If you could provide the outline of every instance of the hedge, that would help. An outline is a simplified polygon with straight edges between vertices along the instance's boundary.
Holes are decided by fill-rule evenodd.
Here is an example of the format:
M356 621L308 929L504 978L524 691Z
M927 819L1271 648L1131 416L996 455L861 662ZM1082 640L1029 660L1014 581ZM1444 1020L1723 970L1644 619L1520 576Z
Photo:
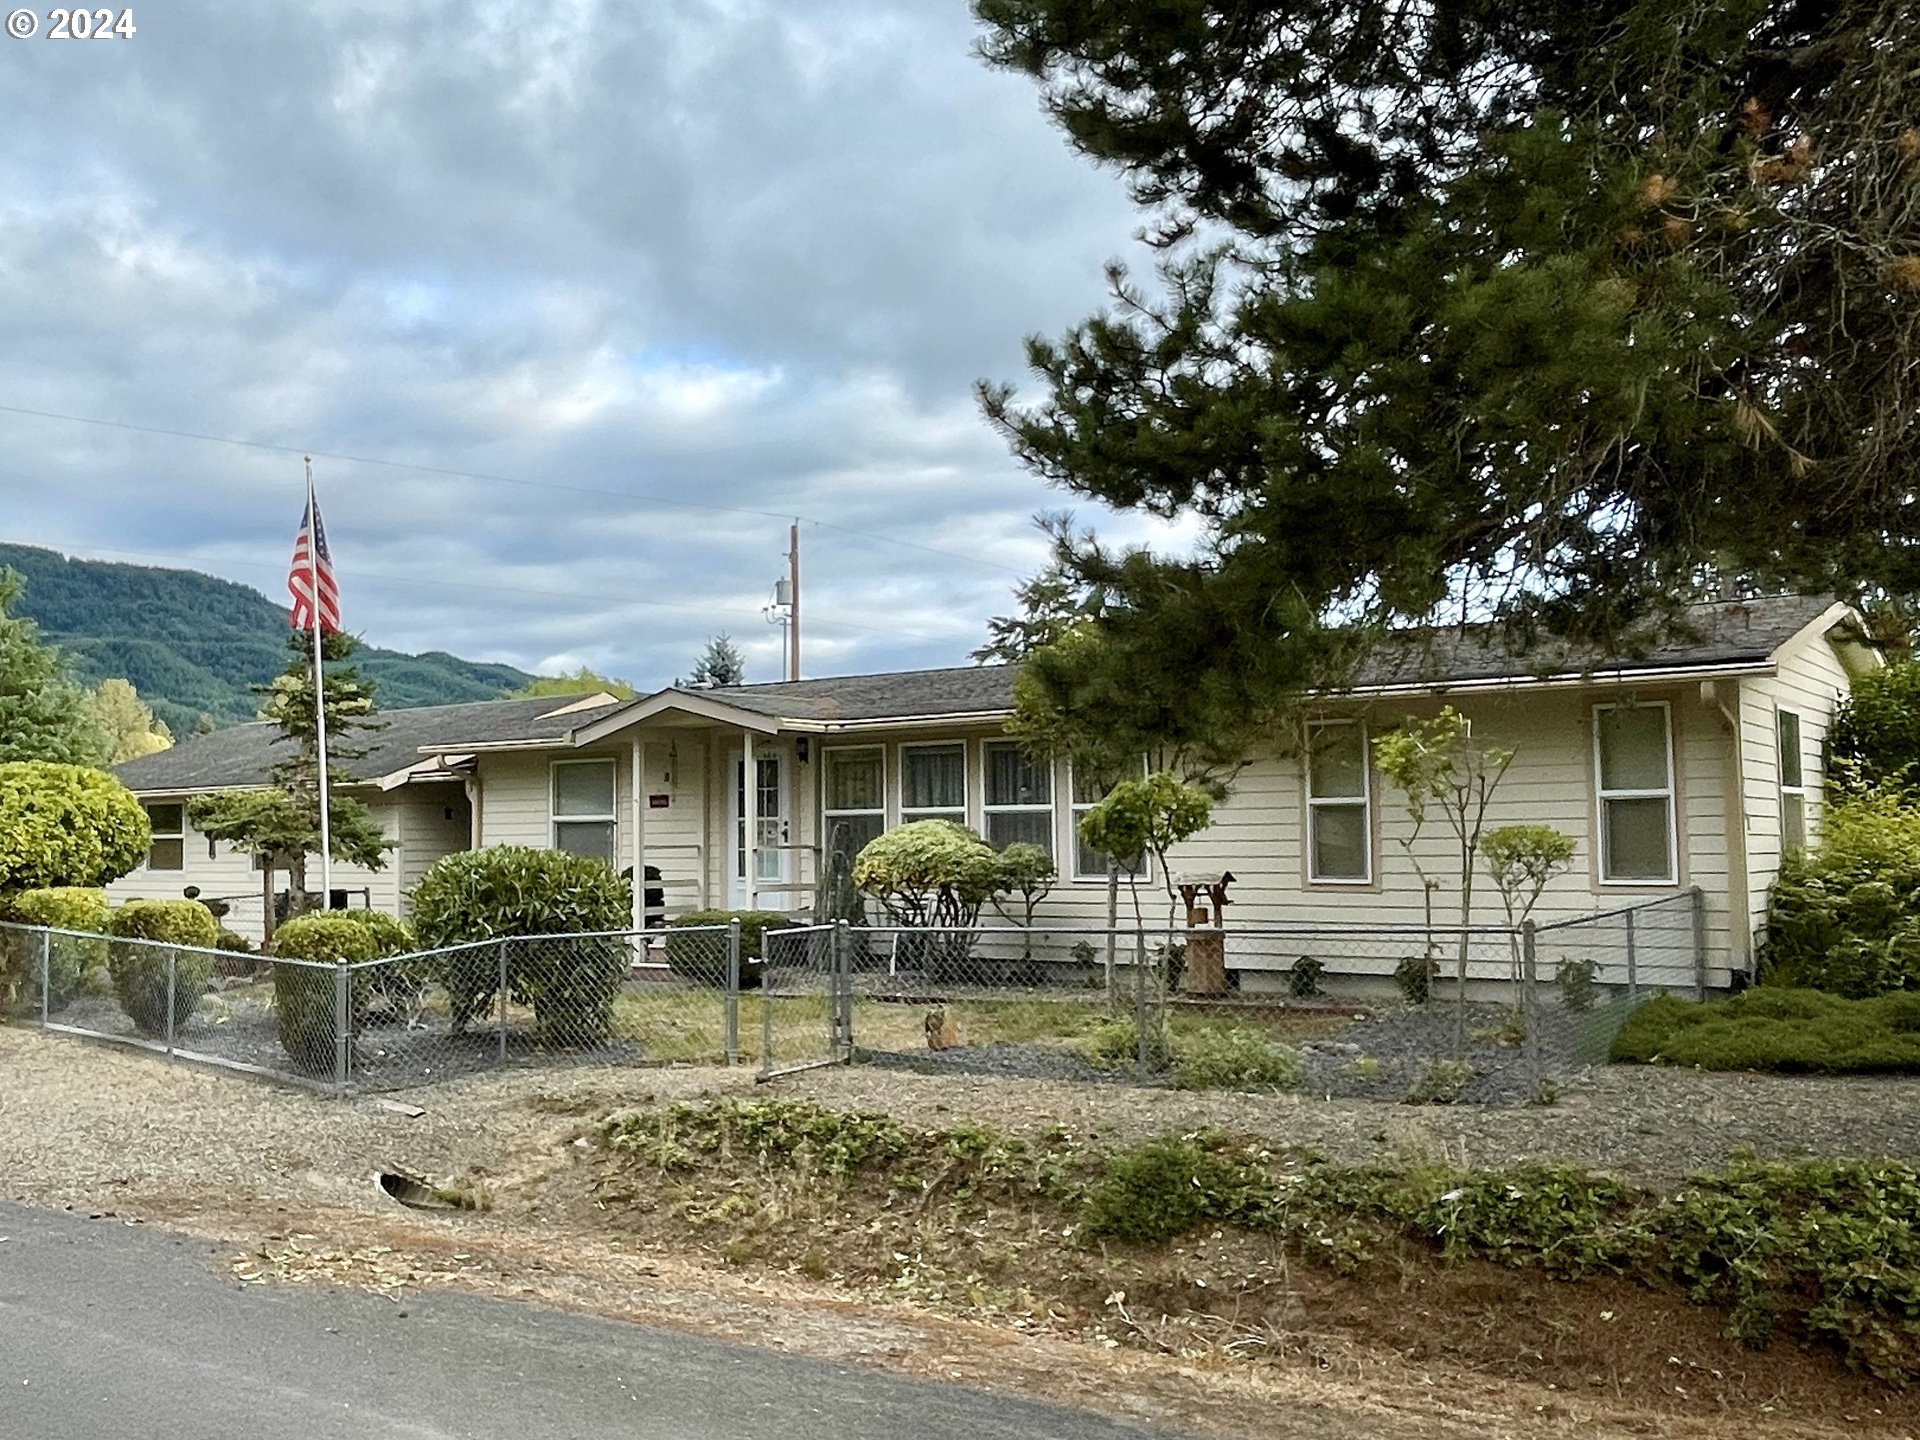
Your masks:
M1898 993L1857 1001L1806 989L1764 986L1724 999L1696 1003L1661 994L1643 1002L1627 1020L1615 1039L1611 1057L1617 1062L1666 1064L1707 1069L1819 1074L1920 1073L1920 994Z
M530 847L503 846L446 855L424 875L411 894L411 913L419 942L432 950L491 939L539 936L576 937L626 931L632 920L630 883L598 859ZM611 1032L613 1001L628 971L629 951L625 940L572 938L539 944L508 944L505 956L509 997L533 1007L542 1041L567 1045L601 1044ZM438 960L435 968L447 990L455 1033L491 1006L500 988L501 951L491 946L456 950Z
M55 930L85 932L89 936L105 936L110 908L104 890L85 887L59 887L24 891L0 897L0 921ZM47 936L48 990L45 1006L50 1014L60 1012L83 991L90 976L104 967L107 959L106 941L69 934ZM41 936L11 930L0 936L0 992L11 991L17 1005L37 1012L40 1002Z
M52 887L100 887L130 872L143 861L152 841L146 814L128 789L108 774L88 767L47 762L18 761L0 763L0 893Z
M1818 989L1857 999L1901 989L1920 989L1920 801L1890 792L1851 796L1827 807L1818 848L1787 853L1770 892L1763 973L1770 983Z
M671 921L665 941L665 957L674 973L700 984L725 987L727 979L727 936L714 932L676 936L673 931L692 927L725 927L737 919L740 923L740 983L743 988L758 987L765 962L765 932L789 927L794 923L792 917L782 912L706 910L689 912Z
M382 950L375 929L362 919L363 912L306 912L275 930L273 978L277 1025L282 1046L298 1068L315 1073L331 1073L337 1061L337 990L339 965L376 959ZM367 987L364 971L349 984L349 1035L357 1034L364 1018Z
M219 926L209 911L195 901L181 900L133 900L111 912L109 923L108 969L122 1009L143 1033L160 1037L168 1032L168 965L171 957L173 972L172 1025L176 1030L194 1014L212 976Z

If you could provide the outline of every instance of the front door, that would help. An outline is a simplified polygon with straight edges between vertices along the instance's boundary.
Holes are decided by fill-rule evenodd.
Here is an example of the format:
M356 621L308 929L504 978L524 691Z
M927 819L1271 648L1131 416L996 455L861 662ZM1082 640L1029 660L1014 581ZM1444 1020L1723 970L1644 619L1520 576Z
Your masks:
M747 772L744 758L735 760L731 810L732 847L730 901L733 909L748 905L748 816L758 817L752 852L753 881L760 888L752 903L761 910L785 910L791 908L791 893L781 888L789 879L789 807L783 758L778 752L761 752L754 755L755 791L751 808L746 790Z

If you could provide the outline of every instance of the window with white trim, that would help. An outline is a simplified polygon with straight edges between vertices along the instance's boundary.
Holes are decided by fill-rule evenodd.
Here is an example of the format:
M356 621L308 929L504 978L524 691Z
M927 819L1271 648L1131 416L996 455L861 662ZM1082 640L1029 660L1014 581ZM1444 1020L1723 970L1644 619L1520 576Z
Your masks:
M616 804L616 760L606 759L555 761L551 767L551 796L552 848L601 860L611 866L615 866Z
M1803 848L1807 839L1807 813L1809 805L1809 790L1805 783L1805 769L1800 717L1797 713L1783 709L1776 712L1776 726L1780 812L1781 845L1783 849Z
M1366 884L1371 882L1372 849L1371 788L1365 725L1357 721L1327 721L1308 725L1304 772L1307 819L1308 878L1315 884Z
M823 848L843 850L849 861L886 829L885 782L885 752L882 746L827 748L822 751L822 789Z
M1040 846L1050 855L1054 853L1053 775L1050 761L1034 759L1018 741L993 740L983 744L984 782L984 838L997 850L1018 842Z
M901 819L903 823L931 819L945 819L964 824L966 820L966 756L964 742L904 746L900 748Z
M1069 766L1070 820L1073 832L1074 880L1106 880L1108 854L1086 844L1079 836L1079 823L1083 816L1109 793L1112 786L1090 773L1085 775ZM1146 875L1149 861L1143 854L1121 860L1118 874L1123 878Z
M184 802L163 802L144 805L151 831L151 839L146 865L150 871L184 871L185 807Z
M1671 884L1677 882L1673 763L1669 707L1663 702L1595 707L1595 765L1600 828L1600 877L1603 883Z

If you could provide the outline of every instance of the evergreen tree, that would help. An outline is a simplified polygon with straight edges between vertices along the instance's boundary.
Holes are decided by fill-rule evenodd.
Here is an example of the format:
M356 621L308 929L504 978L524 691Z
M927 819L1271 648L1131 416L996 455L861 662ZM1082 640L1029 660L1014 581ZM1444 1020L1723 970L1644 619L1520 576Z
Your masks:
M1080 153L1123 172L1161 250L1157 285L1114 272L1112 307L1058 340L1029 342L1039 399L985 387L986 411L1035 473L1073 493L1125 510L1199 521L1203 539L1188 556L1118 553L1081 534L1060 547L1112 677L1138 674L1258 709L1347 672L1364 638L1389 624L1492 617L1523 639L1541 627L1619 650L1671 619L1716 576L1906 601L1920 592L1920 170L1920 27L1907 0L1745 0L1677 8L1665 0L1478 0L1422 6L1343 0L1252 6L1233 0L975 0L988 61L1039 79L1047 108Z
M682 688L708 688L743 684L745 679L745 667L744 658L727 633L723 632L710 638L705 649L686 680L678 683Z
M310 635L295 634L289 639L290 659L285 671L265 688L260 718L280 727L278 742L293 748L269 770L273 788L198 797L189 806L193 828L214 839L227 841L288 870L291 915L325 903L308 891L308 859L320 852L319 801L319 748ZM368 753L352 736L379 729L371 687L361 681L349 662L358 645L351 635L331 635L323 641L325 711L327 738L330 851L333 858L377 870L383 868L389 844L363 801L341 790L355 779L348 763Z
M174 743L171 732L164 722L159 721L131 683L122 677L103 680L90 694L89 703L95 720L107 737L109 764L116 764L169 748Z
M0 761L44 761L99 766L109 761L109 740L83 690L73 679L59 650L41 642L35 622L8 613L21 596L25 585L16 571L0 568Z

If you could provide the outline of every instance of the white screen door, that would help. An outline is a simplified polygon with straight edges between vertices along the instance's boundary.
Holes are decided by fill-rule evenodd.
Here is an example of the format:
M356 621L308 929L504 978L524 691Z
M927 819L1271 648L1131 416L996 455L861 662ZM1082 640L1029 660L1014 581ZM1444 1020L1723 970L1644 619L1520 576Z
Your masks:
M760 753L755 756L756 797L752 811L758 819L753 856L754 882L759 887L781 886L789 879L788 851L784 848L789 840L788 810L783 760L779 753ZM746 769L744 759L734 761L735 783L732 789L731 817L734 840L730 875L731 905L737 909L747 904L747 817L750 813L745 790ZM791 894L781 889L763 889L754 903L762 910L784 910L790 908Z

